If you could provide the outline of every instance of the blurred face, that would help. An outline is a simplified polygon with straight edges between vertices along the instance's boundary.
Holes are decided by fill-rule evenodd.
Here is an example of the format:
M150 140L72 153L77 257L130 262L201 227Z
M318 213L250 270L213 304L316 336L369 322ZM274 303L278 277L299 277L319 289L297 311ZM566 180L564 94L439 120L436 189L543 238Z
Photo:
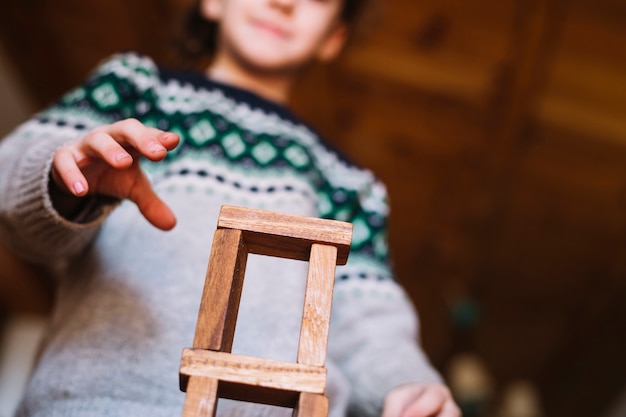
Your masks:
M220 22L220 37L218 47L218 54L228 54L233 60L246 67L259 71L274 73L288 72L299 69L313 60L330 60L338 54L345 40L346 30L339 17L343 0L202 0L202 10L204 17Z

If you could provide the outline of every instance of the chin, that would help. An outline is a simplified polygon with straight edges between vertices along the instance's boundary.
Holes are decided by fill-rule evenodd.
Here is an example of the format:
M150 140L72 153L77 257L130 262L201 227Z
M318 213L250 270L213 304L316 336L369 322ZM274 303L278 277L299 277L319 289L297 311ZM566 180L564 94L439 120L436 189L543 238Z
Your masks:
M248 68L257 73L268 76L290 76L297 72L299 67L296 65L281 63L280 64L273 62L257 62L253 63L249 63Z
M243 62L247 64L246 66L257 69L260 71L271 73L290 72L294 69L299 67L298 63L301 60L295 59L289 60L282 54L276 53L276 49L272 51L254 51L254 53L245 53L240 56Z

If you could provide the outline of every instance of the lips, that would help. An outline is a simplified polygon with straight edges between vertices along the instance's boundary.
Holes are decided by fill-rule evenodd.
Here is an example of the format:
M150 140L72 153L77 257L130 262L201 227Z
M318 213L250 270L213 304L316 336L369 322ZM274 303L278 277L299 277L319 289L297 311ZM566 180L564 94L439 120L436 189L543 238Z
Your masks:
M254 19L252 22L254 27L259 31L270 35L274 37L282 39L286 39L290 37L290 32L282 25L272 22L268 20L258 19Z

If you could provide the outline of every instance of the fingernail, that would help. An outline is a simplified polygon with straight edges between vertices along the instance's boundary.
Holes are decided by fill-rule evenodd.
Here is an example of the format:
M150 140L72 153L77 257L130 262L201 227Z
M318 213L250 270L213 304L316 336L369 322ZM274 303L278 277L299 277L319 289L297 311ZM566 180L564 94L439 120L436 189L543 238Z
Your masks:
M155 154L158 153L166 152L166 148L159 144L155 143L152 143L149 148L150 152Z
M84 192L85 190L85 188L82 182L78 181L74 183L73 187L76 194L80 194Z
M120 152L120 153L116 155L116 161L119 162L123 160L131 158L129 154Z

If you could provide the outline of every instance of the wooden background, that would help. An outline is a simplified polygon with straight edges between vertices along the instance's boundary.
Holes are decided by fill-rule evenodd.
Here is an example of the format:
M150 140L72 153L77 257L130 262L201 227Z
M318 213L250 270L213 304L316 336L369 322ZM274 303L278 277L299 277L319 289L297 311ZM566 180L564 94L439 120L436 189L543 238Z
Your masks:
M341 61L328 68L314 68L302 85L293 104L300 113L332 138L336 146L377 173L387 183L392 203L391 241L399 280L406 286L421 312L424 345L436 366L445 374L455 355L469 351L482 358L495 383L491 415L496 415L506 384L521 379L531 380L539 390L546 417L600 416L606 413L626 385L626 89L626 2L622 0L387 0L366 41L355 44ZM129 49L146 53L167 64L175 64L166 47L173 30L171 20L189 3L183 0L33 0L26 2L7 0L0 5L0 39L37 107L42 107L79 82L101 59L114 52ZM5 303L4 309L35 308L47 303L31 289Z

